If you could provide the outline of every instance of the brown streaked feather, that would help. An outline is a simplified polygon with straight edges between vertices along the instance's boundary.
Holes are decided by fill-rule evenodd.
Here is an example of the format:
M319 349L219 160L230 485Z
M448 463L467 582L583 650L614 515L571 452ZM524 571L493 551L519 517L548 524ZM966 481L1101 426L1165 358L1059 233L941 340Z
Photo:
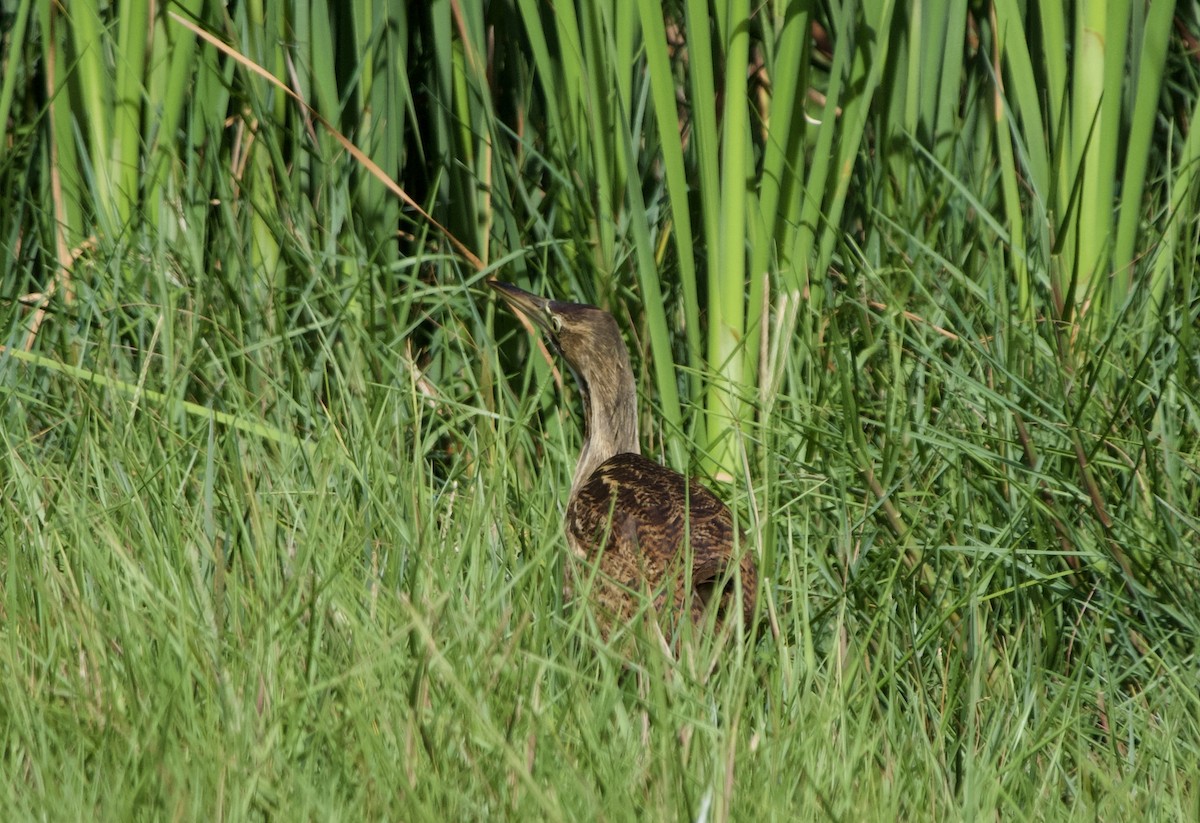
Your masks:
M720 614L727 614L733 595L731 572L734 526L730 510L706 488L674 471L636 454L626 453L613 456L596 469L571 500L567 512L568 540L576 556L597 566L602 577L593 584L592 597L611 620L626 620L637 611L636 593L647 589L660 607L669 598L675 609L689 612L694 620L701 621L715 587L721 587ZM748 627L754 613L757 578L752 558L745 552L741 560L742 612ZM681 573L681 564L690 561L690 574Z

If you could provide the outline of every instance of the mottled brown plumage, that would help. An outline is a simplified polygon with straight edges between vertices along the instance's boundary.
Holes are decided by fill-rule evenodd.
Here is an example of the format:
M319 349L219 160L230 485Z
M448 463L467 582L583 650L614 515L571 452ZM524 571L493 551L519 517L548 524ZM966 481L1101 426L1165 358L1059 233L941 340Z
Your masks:
M733 519L728 508L703 486L640 455L637 426L636 389L627 351L613 316L593 306L546 300L505 283L488 281L507 303L540 327L574 372L582 394L585 414L585 438L571 487L566 514L566 533L573 557L566 565L565 595L570 600L577 589L587 591L604 635L635 617L648 593L660 613L672 616L687 614L699 625L718 587L718 620L729 614L735 593L731 564L735 563ZM739 541L742 615L748 629L753 618L757 586L757 570L745 541Z

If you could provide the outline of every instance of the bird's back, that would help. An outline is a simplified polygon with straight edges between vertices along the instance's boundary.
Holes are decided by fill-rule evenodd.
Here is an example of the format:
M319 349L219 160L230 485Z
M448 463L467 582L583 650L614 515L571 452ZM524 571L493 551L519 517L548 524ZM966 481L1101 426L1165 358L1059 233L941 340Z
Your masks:
M740 540L740 558L734 558L734 526L730 510L706 488L672 470L634 453L621 453L602 463L568 501L567 536L576 559L584 561L583 572L598 571L589 591L602 626L631 619L641 604L640 593L650 592L657 606L690 613L693 620L701 621L714 593L718 594L721 617L730 612L735 589L730 566L736 561L741 568L742 610L747 629L754 614L757 575L752 556ZM575 580L581 570L568 564L568 598L585 583Z

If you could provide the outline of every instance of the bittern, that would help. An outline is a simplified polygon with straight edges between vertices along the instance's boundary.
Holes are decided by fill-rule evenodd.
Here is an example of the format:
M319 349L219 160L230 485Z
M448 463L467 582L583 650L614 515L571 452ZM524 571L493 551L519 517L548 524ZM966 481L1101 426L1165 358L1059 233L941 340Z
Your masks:
M607 638L614 627L629 624L650 596L658 613L677 619L685 613L700 626L710 605L718 610L716 620L725 621L732 611L736 589L733 566L740 570L741 612L747 631L754 614L758 571L743 540L740 557L735 556L734 526L731 512L709 489L640 454L635 382L627 350L613 315L594 306L545 299L506 283L488 281L508 305L538 326L575 374L584 408L584 439L568 497L565 526L571 557L564 566L564 595L568 602L586 586L602 634Z

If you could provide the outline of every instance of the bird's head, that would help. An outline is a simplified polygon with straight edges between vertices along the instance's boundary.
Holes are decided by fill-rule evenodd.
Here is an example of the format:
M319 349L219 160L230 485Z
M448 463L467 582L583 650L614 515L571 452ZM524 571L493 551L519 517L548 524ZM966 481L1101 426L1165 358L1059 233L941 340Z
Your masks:
M555 301L538 296L506 283L492 280L487 283L499 294L510 308L522 314L543 331L556 350L560 353L585 387L599 380L616 380L615 372L622 368L629 370L628 354L613 315L592 305Z

